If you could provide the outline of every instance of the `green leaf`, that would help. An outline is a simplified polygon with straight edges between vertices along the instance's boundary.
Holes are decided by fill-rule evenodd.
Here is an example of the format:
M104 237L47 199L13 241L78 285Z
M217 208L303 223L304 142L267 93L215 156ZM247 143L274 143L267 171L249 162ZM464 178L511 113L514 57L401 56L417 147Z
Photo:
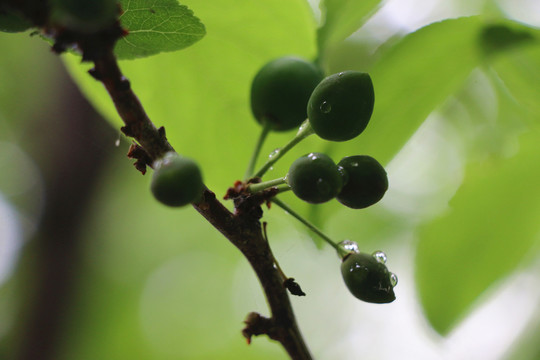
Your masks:
M509 274L526 258L529 251L537 244L540 227L538 220L540 216L540 186L538 188L540 148L538 129L523 136L520 142L520 150L518 154L508 159L490 158L486 161L473 163L468 167L464 183L450 204L450 211L443 216L420 228L416 262L416 274L420 299L427 317L434 328L443 335L449 332L470 310L480 294L496 281Z
M129 31L128 35L120 39L115 48L115 53L119 59L133 59L157 54L161 52L167 52L179 50L188 47L201 39L205 34L205 27L187 6L181 5L175 0L122 0L121 3L123 12L120 18L122 26Z
M194 1L186 3L203 19L209 31L205 39L196 46L181 52L169 53L133 61L121 61L120 67L154 123L158 126L165 126L167 137L177 151L196 160L201 166L205 183L220 196L238 179L242 178L261 126L252 118L249 103L249 91L253 76L269 60L283 55L294 54L308 58L315 56L315 23L310 6L303 0L240 0L235 3L235 10L230 13L230 2L225 0L202 1ZM72 74L85 94L100 111L117 127L122 125L112 102L101 84L90 77L85 71L89 68L80 62L76 57L65 55L65 59ZM285 143L292 133L271 135L262 154L268 154L270 150Z
M479 16L447 20L429 25L405 37L387 49L381 51L380 58L369 71L372 78L375 90L375 106L372 118L366 130L356 139L336 146L338 153L345 155L353 153L370 154L382 163L386 163L393 158L430 114L452 94L461 88L473 69L487 62L480 49L481 35L486 27L493 25ZM535 34L540 32L511 21L504 21L514 27ZM523 47L501 48L506 54L519 50Z
M502 80L515 101L523 107L526 115L529 120L539 122L540 118L540 47L536 43L535 46L530 46L519 52L514 52L504 57L499 58L492 66Z
M360 28L367 19L378 7L382 0L323 0L320 4L321 11L324 18L324 23L318 30L318 40L319 52L323 52L329 45L343 40Z
M342 157L358 154L369 154L383 164L387 164L403 147L431 113L444 103L447 98L461 89L473 70L491 60L500 60L503 56L486 58L480 49L485 29L497 24L502 24L521 31L538 35L538 31L512 21L502 20L495 23L478 16L446 20L428 25L408 35L397 41L393 40L373 56L378 58L371 69L351 67L357 70L366 71L372 76L375 92L375 106L372 117L365 131L355 139L342 143L329 143L325 151L332 154L333 159L338 162ZM337 210L339 205L332 202L321 205L318 211L320 219L325 219ZM521 51L525 46L499 47L499 53L507 55ZM526 76L520 81L526 81Z
M515 24L510 25L508 24L497 23L493 24L489 24L483 28L480 34L480 47L486 56L498 53L502 50L510 49L511 48L533 40L534 38L533 34L529 31L519 27Z

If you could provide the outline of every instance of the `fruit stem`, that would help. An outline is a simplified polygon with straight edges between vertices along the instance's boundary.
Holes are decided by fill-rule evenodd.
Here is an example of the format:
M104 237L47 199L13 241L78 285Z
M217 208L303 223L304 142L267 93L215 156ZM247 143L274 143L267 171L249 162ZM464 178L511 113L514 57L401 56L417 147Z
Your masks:
M331 246L335 249L339 256L342 257L341 253L342 251L339 246L319 229L314 225L293 210L287 205L280 200L275 197L270 201L275 204L281 208L286 212L295 218L315 233Z
M263 144L271 128L270 122L267 121L263 121L263 125L262 130L256 144L248 165L244 178L245 181L249 179L254 170L256 162Z
M286 184L283 184L275 187L277 188L279 193L281 193L291 190L291 188L288 184L284 183Z
M250 193L255 193L266 189L271 187L275 187L279 185L286 184L286 182L285 178L280 178L276 179L264 182L251 184L247 187Z
M262 177L280 158L297 144L304 139L310 135L314 133L314 132L309 122L309 118L303 122L294 138L288 143L284 147L277 149L267 161L252 177Z

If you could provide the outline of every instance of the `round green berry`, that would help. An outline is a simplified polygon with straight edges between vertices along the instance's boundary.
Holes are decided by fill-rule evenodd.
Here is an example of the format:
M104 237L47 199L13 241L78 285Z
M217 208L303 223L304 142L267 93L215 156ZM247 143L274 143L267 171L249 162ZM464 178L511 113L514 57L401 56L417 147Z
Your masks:
M154 172L151 183L151 190L155 198L163 204L174 207L184 206L197 200L202 194L204 187L201 172L196 162L188 158L180 156L172 152L167 154L161 159L154 163Z
M119 15L119 9L117 0L94 0L90 1L72 0L52 0L52 17L53 21L70 29L87 33L96 32L112 24Z
M18 32L22 32L32 27L32 23L17 13L4 10L0 8L0 31L5 32L13 33Z
M252 112L257 121L262 124L267 123L273 131L286 131L298 127L307 117L306 107L310 96L313 90L322 79L322 73L316 65L300 58L294 57L282 57L268 63L260 69L253 80L251 88L251 106Z
M352 139L359 135L366 127L372 115L374 104L374 91L371 79L368 74L354 71L345 71L327 77L319 83L313 92L309 100L307 110L308 117L315 134L324 139L334 141L344 141Z
M364 301L372 303L388 303L395 300L395 295L393 289L395 283L395 275L389 272L385 264L372 255L364 253L359 253L351 252L343 258L341 266L342 276L347 287L352 294L357 298Z
M338 164L338 167L342 169L342 173L345 174L344 185L337 196L337 200L345 206L355 209L360 209L368 207L376 203L382 199L388 188L388 181L387 174L383 166L376 160L370 156L362 155L358 155L343 158Z
M324 154L318 153L311 153L295 160L290 167L287 177L287 181L295 195L304 201L315 204L328 201L335 197L341 189L342 185L342 177L340 172L331 158Z

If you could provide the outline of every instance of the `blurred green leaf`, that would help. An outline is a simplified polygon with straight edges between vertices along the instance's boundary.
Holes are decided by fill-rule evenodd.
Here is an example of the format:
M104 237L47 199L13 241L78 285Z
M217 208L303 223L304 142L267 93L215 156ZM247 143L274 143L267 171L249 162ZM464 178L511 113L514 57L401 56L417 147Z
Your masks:
M510 93L518 104L522 106L528 119L534 121L538 122L540 118L540 46L535 43L534 46L529 46L518 52L513 52L505 56L500 58L493 64L493 68L497 73Z
M432 111L436 109L448 96L459 90L473 69L486 62L479 50L479 37L487 26L491 26L491 22L487 22L480 16L446 20L431 24L407 36L380 54L380 58L369 72L372 77L376 95L373 116L365 132L357 138L338 147L339 151L345 155L359 153L369 154L385 164L399 151ZM539 30L534 30L510 21L505 21L522 30L539 33ZM520 47L512 47L517 51Z
M168 139L178 152L196 159L202 167L203 174L206 184L219 194L224 194L227 187L243 176L250 156L260 130L258 123L252 118L249 105L249 91L252 78L261 66L271 59L290 53L309 58L315 56L315 24L311 10L305 0L291 0L237 1L232 12L230 2L224 0L186 2L204 21L209 33L202 42L181 52L162 54L158 56L120 63L121 68L156 126L165 126ZM88 98L116 126L120 126L121 122L109 97L101 85L86 74L86 67L75 58L66 56L66 62L73 76ZM290 133L281 136L289 138ZM277 138L273 134L271 142Z
M284 352L279 346L262 339L247 347L240 334L243 317L250 311L266 311L263 295L256 283L255 292L243 283L238 285L238 262L243 263L249 269L237 249L190 207L172 209L159 204L147 190L150 179L137 175L119 150L108 166L102 188L95 200L95 210L82 232L85 237L83 255L78 265L77 293L66 319L61 352L55 359L64 360L72 359L86 360L106 358L117 359L286 359ZM239 299L248 299L260 296L260 308L239 306ZM242 273L256 281L255 276L249 270ZM135 221L142 217L146 221Z
M163 52L176 51L187 47L200 40L205 34L205 27L187 6L181 5L175 0L121 0L123 13L120 17L121 25L128 30L129 34L119 40L115 48L115 52L119 59L131 59L149 56Z
M509 26L508 24L496 23L494 24L489 24L483 28L480 34L480 47L486 56L500 52L502 50L509 49L516 46L521 45L526 42L534 40L533 34L529 31L512 24L515 26Z
M451 210L443 216L420 228L416 262L416 274L420 299L427 317L432 325L439 333L446 334L463 318L481 294L497 280L509 274L519 265L538 240L540 211L540 190L538 186L540 149L539 134L537 129L528 133L521 138L519 153L510 159L490 158L486 161L473 163L468 167L464 183L450 204Z
M437 109L449 96L461 89L473 70L487 62L480 49L481 37L487 27L493 26L493 22L488 22L479 16L471 17L446 20L428 25L392 44L382 47L379 54L373 55L379 58L370 69L357 69L369 72L373 80L375 91L375 106L372 118L366 130L358 138L342 143L329 143L326 152L331 154L335 161L339 161L342 157L358 154L367 154L374 157L383 164L387 163L398 153L426 119L430 113ZM318 218L325 219L337 210L338 204L332 202L320 206ZM497 24L507 24L515 29L533 34L539 32L516 22L500 20ZM505 55L520 51L524 47L501 48Z
M9 34L0 32L0 46L5 56L0 57L0 124L1 128L0 139L6 140L13 135L10 131L17 131L18 137L26 139L30 137L22 135L23 129L26 125L25 120L35 115L35 108L46 109L54 100L48 95L58 93L57 70L61 69L61 65L57 58L50 55L50 47L37 37L29 39L26 33ZM21 106L21 101L24 98L32 101L33 106ZM20 76L20 68L24 68L24 77ZM45 67L49 71L42 71ZM9 124L9 128L2 125Z
M322 25L318 30L318 41L319 51L323 52L330 44L342 41L360 28L370 15L375 12L382 0L322 0L320 6L324 21Z

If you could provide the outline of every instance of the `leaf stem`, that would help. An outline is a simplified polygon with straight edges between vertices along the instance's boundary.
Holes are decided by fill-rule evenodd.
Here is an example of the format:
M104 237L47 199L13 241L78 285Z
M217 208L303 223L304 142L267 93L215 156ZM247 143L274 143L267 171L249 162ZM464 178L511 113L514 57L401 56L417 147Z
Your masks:
M287 205L277 198L273 198L271 202L282 208L286 212L295 218L315 233L331 246L335 249L339 256L342 257L343 250L330 238L314 225L293 210Z
M283 147L277 150L268 160L252 177L261 177L286 153L301 141L310 135L314 133L314 132L308 120L303 122L294 138L288 143Z
M250 178L254 171L256 162L263 144L270 130L270 123L267 121L263 121L263 127L260 135L258 139L251 157L244 178L245 181Z

